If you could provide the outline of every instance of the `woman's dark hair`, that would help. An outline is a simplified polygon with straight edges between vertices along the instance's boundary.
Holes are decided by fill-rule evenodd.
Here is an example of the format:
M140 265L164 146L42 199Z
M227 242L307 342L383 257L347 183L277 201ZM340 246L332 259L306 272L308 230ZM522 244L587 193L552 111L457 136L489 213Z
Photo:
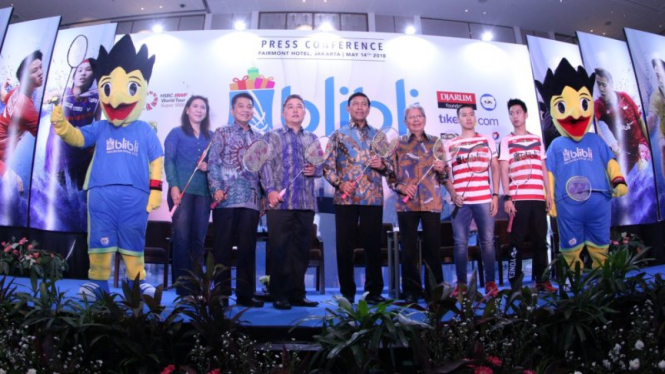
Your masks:
M187 101L183 110L181 117L181 126L184 132L188 135L193 136L193 130L189 118L187 114L187 109L190 107L194 100L201 100L205 103L206 107L206 114L201 123L200 128L200 133L203 134L206 138L210 138L209 134L210 122L209 117L210 109L209 102L207 98L199 95L192 95Z

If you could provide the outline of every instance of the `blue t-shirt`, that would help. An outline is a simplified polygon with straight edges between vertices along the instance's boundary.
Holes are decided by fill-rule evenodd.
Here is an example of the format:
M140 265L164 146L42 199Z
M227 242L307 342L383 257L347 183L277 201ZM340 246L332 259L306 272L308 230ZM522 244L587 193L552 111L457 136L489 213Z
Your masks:
M555 180L554 198L557 202L567 196L566 183L571 177L578 176L586 177L590 182L592 190L607 191L611 194L612 188L607 173L607 164L613 157L613 153L603 140L596 133L587 133L578 143L569 138L561 136L552 141L547 151L547 169L553 173ZM567 197L565 201L575 201Z
M163 155L163 150L155 131L148 123L138 120L133 122L126 126L117 127L106 120L100 120L80 129L84 138L84 147L95 146L95 151L85 189L113 185L129 185L149 193L149 163Z

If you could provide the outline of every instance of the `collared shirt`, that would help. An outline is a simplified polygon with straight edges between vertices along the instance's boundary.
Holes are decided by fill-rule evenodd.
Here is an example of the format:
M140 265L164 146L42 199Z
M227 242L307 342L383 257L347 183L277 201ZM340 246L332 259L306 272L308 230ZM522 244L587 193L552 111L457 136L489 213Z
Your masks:
M237 122L217 129L213 135L211 148L209 153L208 174L208 184L212 194L220 190L226 193L226 199L215 208L247 208L261 211L261 185L268 177L265 165L259 172L248 172L242 165L242 158L247 148L255 141L261 139L261 135L250 129L244 130Z
M316 135L301 129L297 132L286 126L266 133L265 139L275 151L272 158L267 163L268 177L264 184L267 193L274 191L279 192L285 189L285 194L283 198L283 202L273 209L290 210L310 210L318 212L315 190L315 178L321 177L321 167L317 167L314 177L306 177L302 172L306 162L304 157L306 148L317 139Z
M371 141L378 130L368 125L361 127L352 122L347 126L341 127L332 134L329 141L334 143L331 155L324 164L323 173L326 180L336 188L333 203L339 205L383 205L383 196L382 175L388 175L390 161L384 161L385 170L379 171L367 166L371 160L370 147ZM354 194L343 200L342 193L338 187L344 182L358 180Z
M544 182L544 176L542 164L546 157L544 147L539 136L528 133L524 135L516 135L512 133L502 138L499 149L500 151L499 160L508 162L509 174L509 194L513 200L536 200L545 201Z
M446 160L452 160L451 167L451 176L453 180L453 185L456 193L461 194L464 198L464 204L479 204L490 203L492 199L490 183L490 159L469 159L471 150L474 146L482 144L486 146L490 149L492 158L497 158L495 142L491 137L476 133L474 136L467 138L456 137L448 141L445 146L446 152ZM487 170L475 174L469 166L468 161L472 162L473 166L487 167ZM451 155L455 154L454 149L458 150L453 160Z
M443 175L430 168L436 160L433 154L432 150L437 140L435 136L423 134L423 139L418 140L414 134L407 134L399 137L399 144L393 159L393 173L390 174L388 182L392 189L399 193L400 185L416 184L424 174L428 173L419 185L415 199L410 199L407 203L402 202L405 195L399 195L396 204L396 211L400 212L411 211L441 212L443 208L443 201L441 195L441 186L444 182Z
M186 134L181 126L172 130L166 137L164 145L165 152L164 167L167 181L169 188L176 187L182 192L190 177L194 171L201 155L206 149L212 137L212 132L209 132L208 137L202 134L198 137ZM206 196L210 196L206 174L198 169L192 177L186 192L193 195Z

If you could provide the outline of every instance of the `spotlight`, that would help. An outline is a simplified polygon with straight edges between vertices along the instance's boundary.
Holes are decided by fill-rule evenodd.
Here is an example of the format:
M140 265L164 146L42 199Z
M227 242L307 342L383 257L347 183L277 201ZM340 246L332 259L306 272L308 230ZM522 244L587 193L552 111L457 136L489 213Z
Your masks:
M235 30L241 31L246 30L246 23L243 21L241 20L239 20L235 22L234 26Z
M152 31L156 33L160 33L163 32L163 26L159 24L154 24L152 28Z
M415 34L416 30L414 26L410 25L408 26L407 26L405 30L405 34L411 35Z
M331 23L327 21L325 21L319 26L319 30L327 32L328 31L333 31L335 30Z
M493 38L493 34L490 32L484 32L482 35L481 39L484 41L491 41Z

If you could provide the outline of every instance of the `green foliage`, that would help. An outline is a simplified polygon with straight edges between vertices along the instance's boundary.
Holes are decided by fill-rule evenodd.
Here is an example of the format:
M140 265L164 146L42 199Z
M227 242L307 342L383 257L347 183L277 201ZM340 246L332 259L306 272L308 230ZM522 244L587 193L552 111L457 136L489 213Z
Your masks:
M363 373L379 371L394 372L394 363L381 359L379 354L381 349L386 349L393 357L395 348L400 347L410 347L417 350L413 343L419 329L428 327L427 325L411 319L404 312L406 308L394 306L392 301L388 301L369 306L364 297L358 301L357 305L353 305L345 298L338 296L334 296L337 308L326 308L325 316L313 316L306 319L321 322L322 326L322 333L315 337L316 343L320 345L320 349L312 359L319 372L336 372Z
M67 268L67 264L61 255L42 250L38 250L36 240L28 244L28 240L25 237L18 241L14 238L9 242L2 242L2 252L0 252L0 274L16 276L29 276L34 282L38 279L61 279Z

